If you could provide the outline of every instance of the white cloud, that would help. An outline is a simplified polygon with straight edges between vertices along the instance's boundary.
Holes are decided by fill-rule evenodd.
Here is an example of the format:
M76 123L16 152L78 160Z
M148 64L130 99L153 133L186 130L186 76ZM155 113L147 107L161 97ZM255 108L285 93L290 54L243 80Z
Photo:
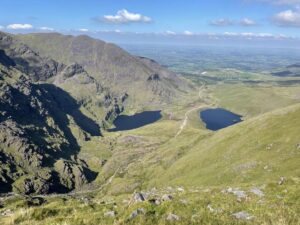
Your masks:
M274 16L273 21L276 25L280 26L291 27L300 27L300 11L287 10L279 13Z
M268 33L260 33L256 36L261 37L272 37L275 35Z
M0 25L0 30L5 29L3 28L5 27Z
M244 18L238 21L233 20L225 18L220 18L222 19L218 19L210 21L210 25L214 26L218 26L222 27L238 25L245 26L253 26L257 25L256 21L253 20L248 18Z
M286 5L296 5L300 4L300 0L279 0L275 1L273 0L273 2L277 3L275 4Z
M253 20L248 18L244 18L240 21L240 25L245 26L254 26L258 24Z
M38 29L45 31L53 31L56 29L49 27L41 27Z
M31 29L34 27L30 24L11 24L7 26L7 29L11 29L15 30L22 29Z
M225 32L224 35L227 36L238 36L238 33L230 32Z
M256 34L249 32L244 32L240 34L241 36L246 37L251 37L258 36Z
M276 5L300 5L300 0L247 0L250 1L256 1L270 3Z
M190 36L194 35L194 33L190 31L184 31L183 34L189 36Z
M151 38L155 38L160 37L164 40L179 40L178 38L182 38L180 40L188 40L192 39L195 41L200 40L198 41L207 40L216 40L220 41L225 40L233 40L233 41L237 40L266 41L267 44L269 40L270 41L295 41L300 42L300 38L298 37L290 36L279 34L266 33L238 32L234 32L230 31L222 33L212 33L184 31L173 34L168 35L166 31L162 32L131 32L127 31L127 32L123 31L120 33L116 32L116 30L99 30L94 33L97 34L104 34L108 35L109 34L122 35L122 38L130 38L130 40L137 38L141 38L138 40L144 41L149 39L151 43Z
M234 22L230 20L225 18L220 18L222 19L218 19L210 21L210 25L217 26L230 26L234 24Z
M83 32L89 32L89 30L85 28L80 28L82 29L78 29L78 31Z
M145 23L150 22L153 20L149 17L145 16L141 14L136 13L132 13L126 10L127 9L121 9L123 10L119 10L116 15L106 15L102 18L105 22L122 24L123 23L138 23L143 22Z
M176 35L176 33L172 31L169 31L169 30L165 32L167 35Z
M232 38L237 38L256 39L260 39L260 40L264 39L268 40L269 39L291 39L294 37L285 36L281 34L277 35L269 33L260 33L244 32L240 33L230 32L227 32L223 33L224 38L225 37ZM216 35L219 36L223 36L221 35Z

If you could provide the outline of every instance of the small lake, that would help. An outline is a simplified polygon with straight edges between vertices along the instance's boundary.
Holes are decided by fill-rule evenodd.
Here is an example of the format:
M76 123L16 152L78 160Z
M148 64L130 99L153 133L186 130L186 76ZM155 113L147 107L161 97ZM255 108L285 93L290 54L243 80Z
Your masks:
M200 112L200 117L202 121L206 124L206 128L210 130L216 131L235 124L241 122L242 120L241 118L242 116L235 114L225 109L221 108L216 108L214 109L207 109Z
M121 115L117 117L113 123L115 127L115 128L109 130L110 132L121 131L136 129L155 122L162 118L161 111L146 111L139 113L129 116L125 115Z

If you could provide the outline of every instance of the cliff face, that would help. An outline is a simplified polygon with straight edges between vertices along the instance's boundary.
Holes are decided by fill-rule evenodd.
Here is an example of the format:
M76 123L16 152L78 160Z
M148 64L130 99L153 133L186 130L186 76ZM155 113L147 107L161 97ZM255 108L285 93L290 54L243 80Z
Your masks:
M94 179L97 175L91 171L83 160L76 157L80 149L78 142L82 139L86 140L93 136L101 136L101 126L116 117L123 109L122 104L125 100L123 96L117 97L105 89L78 64L65 65L54 60L42 57L27 46L17 41L12 36L0 32L0 163L0 192L16 191L27 194L36 193L66 192L78 188ZM72 130L75 127L81 134L76 136Z

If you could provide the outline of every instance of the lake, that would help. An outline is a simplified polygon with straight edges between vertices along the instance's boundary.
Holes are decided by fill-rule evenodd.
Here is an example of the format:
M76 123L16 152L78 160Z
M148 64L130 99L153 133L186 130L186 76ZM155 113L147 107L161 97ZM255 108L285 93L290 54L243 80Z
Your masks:
M241 118L242 116L235 114L225 109L221 108L216 108L214 109L207 109L200 112L200 117L202 121L206 124L206 128L210 130L216 131L235 124L241 122L242 120Z
M113 132L118 131L122 131L136 129L155 122L162 118L161 111L143 111L145 112L138 113L130 116L126 115L121 115L117 117L113 123L115 127L116 128L109 129L109 131Z

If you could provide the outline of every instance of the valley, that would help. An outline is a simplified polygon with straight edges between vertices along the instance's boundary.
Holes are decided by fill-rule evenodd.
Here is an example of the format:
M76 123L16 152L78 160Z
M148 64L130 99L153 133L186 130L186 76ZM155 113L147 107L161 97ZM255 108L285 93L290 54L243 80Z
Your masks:
M134 56L120 48L86 36L66 36L58 34L41 34L11 35L1 33L1 79L1 132L0 159L2 163L0 184L9 183L0 198L0 224L205 224L299 224L300 205L299 201L300 113L300 81L297 76L288 77L271 75L275 66L269 61L262 63L269 55L260 55L259 64L250 70L252 63L246 60L248 54L253 55L251 51L244 56L242 65L238 63L239 58L233 57L225 63L219 60L232 54L215 51L217 57L204 55L202 61L196 49L176 51L177 58L172 52L155 53L166 57L161 60L152 55L156 61L141 57L149 57L146 50L135 50ZM233 112L236 117L227 125L213 131L201 119L201 114L207 110L220 108ZM9 134L22 145L29 142L35 156L25 166L20 163L27 160L27 154L8 160L14 154L20 154L20 147L7 142ZM278 70L300 59L296 53L278 65ZM187 55L195 60L192 65L183 60ZM11 126L7 121L17 124L10 134L6 130ZM33 118L23 116L35 109ZM276 61L281 59L277 54L270 58ZM21 131L29 133L25 141ZM47 115L47 120L42 122L38 119ZM46 179L56 181L52 187ZM26 86L19 85L20 80L25 80ZM19 95L26 104L19 102ZM48 74L49 68L53 68L52 73ZM222 63L231 68L223 68ZM46 155L46 160L38 155ZM62 185L65 189L59 194ZM14 110L21 110L15 115Z

